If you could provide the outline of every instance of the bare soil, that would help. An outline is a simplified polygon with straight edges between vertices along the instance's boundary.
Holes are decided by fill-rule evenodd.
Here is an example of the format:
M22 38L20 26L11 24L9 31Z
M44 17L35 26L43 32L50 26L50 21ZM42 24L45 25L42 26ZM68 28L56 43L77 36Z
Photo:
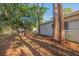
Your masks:
M51 37L40 35L29 33L25 33L25 35L20 37L19 38L18 34L13 34L9 36L7 36L3 38L0 39L0 55L3 56L79 56L79 44L74 43L69 41L66 41L62 44L61 44L57 41L53 39L51 38L53 37Z

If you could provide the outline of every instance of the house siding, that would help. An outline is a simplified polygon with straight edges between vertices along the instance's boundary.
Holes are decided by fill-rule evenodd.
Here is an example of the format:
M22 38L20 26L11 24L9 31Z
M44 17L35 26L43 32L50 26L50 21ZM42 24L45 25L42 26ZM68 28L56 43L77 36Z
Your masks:
M68 23L68 26L69 30L79 30L79 20L75 20L77 21L72 21Z
M65 38L67 38L67 39L72 41L79 42L79 14L65 18L65 22L68 22L68 26L66 23L65 26ZM40 31L42 35L45 35L52 36L53 30L52 26L52 22L48 23L47 23L40 26Z
M44 35L52 36L53 31L52 27L52 23L50 23L40 26L40 32L43 36Z

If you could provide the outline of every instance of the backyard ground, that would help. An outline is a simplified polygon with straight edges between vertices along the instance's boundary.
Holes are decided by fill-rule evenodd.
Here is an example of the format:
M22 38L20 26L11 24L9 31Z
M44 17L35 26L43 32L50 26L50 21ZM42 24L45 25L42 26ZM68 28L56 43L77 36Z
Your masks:
M74 55L79 56L79 44L74 43L69 41L67 41L62 45L60 44L56 41L50 37L46 36L38 35L30 33L25 33L25 35L21 37L18 36L18 34L7 35L3 36L0 37L0 55L3 56L66 56L70 55L71 56L76 56Z

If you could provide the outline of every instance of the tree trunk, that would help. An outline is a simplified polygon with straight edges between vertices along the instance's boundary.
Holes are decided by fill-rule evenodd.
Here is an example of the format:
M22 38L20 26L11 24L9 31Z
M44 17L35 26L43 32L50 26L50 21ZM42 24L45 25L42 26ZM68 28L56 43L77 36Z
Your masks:
M38 25L38 33L40 36L40 22L39 11L39 6L38 8L39 4L37 2L37 17L38 23L37 21Z
M62 8L62 4L60 3L58 3L58 7L59 17L59 28L60 26L59 30L60 38L59 36L59 41L60 43L64 43L64 18Z
M53 39L59 40L58 39L58 5L59 4L55 3L53 5L53 15L54 13L53 20Z

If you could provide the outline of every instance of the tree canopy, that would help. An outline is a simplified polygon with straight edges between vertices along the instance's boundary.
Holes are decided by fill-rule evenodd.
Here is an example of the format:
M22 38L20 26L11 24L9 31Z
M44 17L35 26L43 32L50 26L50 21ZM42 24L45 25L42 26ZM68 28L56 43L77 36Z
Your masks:
M7 26L13 29L22 28L31 30L35 27L37 26L37 20L38 22L37 17L37 15L36 10L37 12L37 8L36 4L27 4L19 3L21 4L16 3L18 4L0 4L0 31L2 31L3 27L5 28ZM43 16L44 14L47 10L48 9L42 6L38 6L39 11L40 15L40 17L39 15L41 22L43 20Z
M72 12L73 10L70 8L65 8L63 9L64 15L66 15Z

